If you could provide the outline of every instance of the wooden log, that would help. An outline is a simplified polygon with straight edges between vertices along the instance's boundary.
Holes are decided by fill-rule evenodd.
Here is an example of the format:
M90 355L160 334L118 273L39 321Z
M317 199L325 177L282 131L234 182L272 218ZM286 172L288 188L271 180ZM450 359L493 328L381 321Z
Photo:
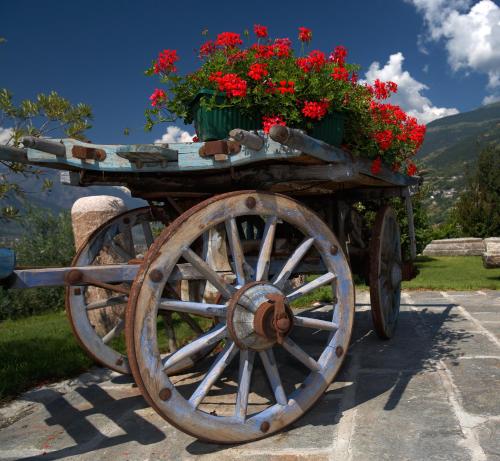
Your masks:
M270 129L269 136L275 141L292 148L317 157L321 158L328 154L330 162L352 163L352 158L348 153L340 149L334 147L324 142L306 135L303 131L279 125L275 125Z
M230 138L238 142L248 148L253 150L258 151L262 149L264 145L264 139L257 135L248 131L237 128L239 129L234 129L229 132Z
M0 148L0 160L5 161L21 163L29 163L28 161L27 154L26 150L18 148L12 146L2 145Z
M63 143L34 137L32 136L28 136L21 139L24 146L57 156L58 157L66 157L66 149Z

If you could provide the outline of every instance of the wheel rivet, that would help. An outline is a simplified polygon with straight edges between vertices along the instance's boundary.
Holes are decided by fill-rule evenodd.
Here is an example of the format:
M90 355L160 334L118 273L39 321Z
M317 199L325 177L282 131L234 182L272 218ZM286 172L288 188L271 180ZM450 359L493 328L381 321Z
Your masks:
M70 270L66 276L66 282L71 285L76 284L82 281L83 277L83 273L79 270L75 269L71 270Z
M170 389L168 388L164 388L159 393L160 400L167 401L171 398L172 393Z
M116 360L116 365L119 366L123 365L123 358L120 357L120 358Z
M265 433L266 432L268 431L270 427L270 423L268 421L263 421L260 427L260 430Z
M74 295L77 296L81 295L81 289L79 288L75 288L74 291Z
M150 280L156 283L159 283L163 278L163 274L160 270L156 269L154 269L149 273Z
M290 327L290 320L287 318L279 318L277 322L277 328L279 331L286 332Z
M250 196L248 198L247 196L245 203L247 207L247 208L251 209L255 208L256 204L256 200L254 197Z
M332 255L336 255L338 252L338 246L334 245L332 245L330 249L330 251Z
M337 346L335 350L335 353L337 357L341 357L343 355L344 351L343 347L341 346Z

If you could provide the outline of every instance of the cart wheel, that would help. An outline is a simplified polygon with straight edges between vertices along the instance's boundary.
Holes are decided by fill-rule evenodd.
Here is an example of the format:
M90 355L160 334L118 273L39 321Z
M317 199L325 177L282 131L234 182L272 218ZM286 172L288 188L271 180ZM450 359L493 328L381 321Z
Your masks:
M402 263L400 233L398 222L394 212L390 206L383 206L377 214L370 244L370 293L372 317L376 334L383 339L390 339L393 335L396 327L399 314L402 273Z
M224 443L245 442L265 437L284 428L300 417L318 400L335 377L346 355L353 323L354 297L352 280L349 266L336 238L324 222L302 204L282 195L252 191L244 191L219 195L203 202L184 213L163 232L147 256L133 284L126 315L127 349L133 375L144 396L165 419L178 428L200 439ZM216 315L221 321L210 331L163 359L159 354L155 319L160 306L164 309L173 308L202 315ZM187 262L220 292L222 299L220 304L183 302L162 298L164 286L179 261ZM224 222L234 274L231 282L223 278L192 250L192 246L205 231ZM331 312L308 312L298 315L289 304L322 286L331 290L334 302ZM273 255L274 235L280 226L299 230L304 237L293 252L280 260ZM210 355L194 373L176 377L168 377L165 370L208 346L217 345L217 353ZM245 250L245 238L238 223L248 221L247 215L259 217L265 224L257 255L254 259ZM319 276L294 289L287 289L287 281L299 266L310 264L315 256Z
M117 349L125 350L124 331L125 324L124 315L131 283L116 284L116 291L90 286L69 286L66 290L66 311L74 333L81 346L93 359L107 367L121 373L130 373L127 357ZM154 235L159 234L164 225L153 214L149 206L124 212L111 219L94 231L80 248L72 262L72 266L98 265L106 263L106 254L113 254L113 261L125 263L134 259L140 260L154 241ZM184 328L190 328L194 337L198 336L212 323L205 320L204 324L197 321L187 314L181 313L173 317L170 311L164 315L160 313L165 328L166 342L170 351L175 350L182 345L176 340L175 331L181 322L185 323ZM101 336L94 328L88 315L89 311L112 307L115 315L110 323L106 325L108 331ZM193 363L183 362L183 369ZM197 282L188 282L195 287ZM170 287L173 292L177 287Z

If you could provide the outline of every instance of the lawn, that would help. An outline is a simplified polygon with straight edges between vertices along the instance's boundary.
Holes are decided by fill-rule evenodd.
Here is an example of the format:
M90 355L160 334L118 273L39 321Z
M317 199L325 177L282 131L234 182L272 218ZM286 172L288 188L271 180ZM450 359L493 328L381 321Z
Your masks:
M39 384L51 382L77 375L90 367L93 363L80 348L73 336L64 312L48 313L17 320L8 320L0 323L0 355L1 359L0 378L0 402L7 400L22 392ZM500 269L483 269L481 257L448 257L430 258L422 257L416 262L420 272L416 279L403 283L403 289L466 290L491 289L500 289ZM297 307L306 306L316 301L331 302L331 290L327 287L322 287L293 305ZM177 318L176 327L177 334L186 342L193 333ZM161 349L165 349L167 342L159 319L159 344ZM119 338L115 346L124 351L123 338ZM368 289L365 285L359 284L356 289Z

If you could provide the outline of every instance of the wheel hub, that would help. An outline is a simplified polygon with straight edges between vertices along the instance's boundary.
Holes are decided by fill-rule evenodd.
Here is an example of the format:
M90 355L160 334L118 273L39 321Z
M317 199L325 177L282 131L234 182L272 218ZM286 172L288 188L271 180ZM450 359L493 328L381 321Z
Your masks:
M269 283L259 282L253 282L242 287L231 299L228 307L227 320L228 329L233 340L240 348L259 351L267 349L276 343L282 343L293 327L293 314L286 301L285 295L277 288Z

